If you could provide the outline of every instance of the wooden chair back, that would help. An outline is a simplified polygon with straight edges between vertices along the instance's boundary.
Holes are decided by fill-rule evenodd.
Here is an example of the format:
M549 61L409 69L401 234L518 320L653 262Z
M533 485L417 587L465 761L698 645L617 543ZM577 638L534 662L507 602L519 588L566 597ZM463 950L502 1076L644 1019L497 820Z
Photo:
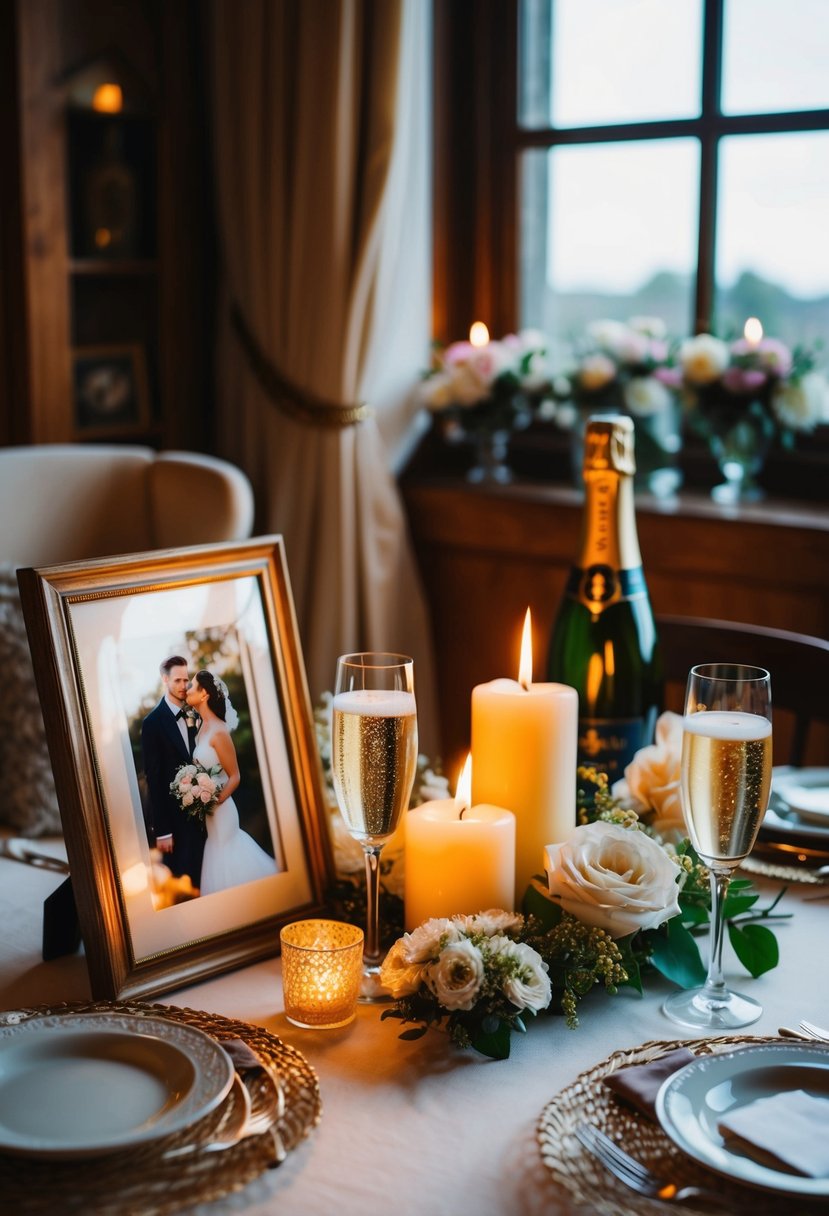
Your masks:
M788 631L726 621L657 615L656 623L663 650L666 690L665 707L682 712L685 686L690 668L700 663L735 662L764 667L771 672L775 763L799 766L806 764L829 766L829 641Z

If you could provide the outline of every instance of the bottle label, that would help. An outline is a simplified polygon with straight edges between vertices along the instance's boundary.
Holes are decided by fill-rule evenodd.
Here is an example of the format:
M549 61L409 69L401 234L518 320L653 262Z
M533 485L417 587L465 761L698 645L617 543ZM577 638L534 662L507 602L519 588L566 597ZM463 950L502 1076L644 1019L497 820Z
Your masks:
M571 569L566 588L566 594L586 606L594 616L613 604L647 596L647 589L642 566L620 570L608 565L597 563L584 568L575 567Z
M626 766L631 762L636 751L652 742L653 726L652 715L647 718L613 719L579 718L578 765L590 766L607 773L611 784L623 778Z

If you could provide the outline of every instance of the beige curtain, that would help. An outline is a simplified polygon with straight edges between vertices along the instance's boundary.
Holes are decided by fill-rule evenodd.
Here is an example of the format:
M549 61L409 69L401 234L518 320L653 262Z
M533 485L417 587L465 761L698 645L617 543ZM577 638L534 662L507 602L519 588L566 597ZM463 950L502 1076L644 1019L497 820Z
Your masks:
M434 750L437 728L427 617L391 467L390 449L413 416L409 390L428 354L430 256L428 221L428 5L420 0L214 0L213 55L219 230L224 279L219 359L221 450L246 470L255 485L259 527L284 534L312 698L333 685L337 654L362 648L398 650L415 655L422 745Z

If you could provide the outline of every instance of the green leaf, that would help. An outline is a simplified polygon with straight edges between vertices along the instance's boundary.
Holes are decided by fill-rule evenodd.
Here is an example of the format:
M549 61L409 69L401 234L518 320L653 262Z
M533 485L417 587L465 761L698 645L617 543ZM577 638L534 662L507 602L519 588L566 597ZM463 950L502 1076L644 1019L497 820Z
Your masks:
M730 890L724 903L723 914L726 920L744 913L755 905L759 898L758 894L749 895L737 893L735 896Z
M728 927L729 939L737 957L749 973L755 978L774 968L779 963L779 946L775 936L767 927L753 923L744 925L737 925L729 922Z
M547 932L560 922L563 915L560 905L549 898L539 878L534 878L527 888L522 903L522 910L525 916L533 916L540 924L543 932Z
M664 937L655 935L653 944L654 948L649 961L665 977L684 988L697 987L704 983L706 972L696 942L689 931L681 923L680 918L675 916L667 922L667 931Z
M708 923L709 918L709 910L698 903L684 902L680 897L681 919L684 924L700 925Z
M402 1040L417 1040L424 1036L427 1032L427 1026L420 1026L422 1027L415 1028L402 1032L398 1037Z
M472 1045L478 1052L492 1059L508 1059L510 1052L510 1028L508 1022L500 1021L497 1030L487 1033L482 1030L476 1034L470 1034L470 1040Z

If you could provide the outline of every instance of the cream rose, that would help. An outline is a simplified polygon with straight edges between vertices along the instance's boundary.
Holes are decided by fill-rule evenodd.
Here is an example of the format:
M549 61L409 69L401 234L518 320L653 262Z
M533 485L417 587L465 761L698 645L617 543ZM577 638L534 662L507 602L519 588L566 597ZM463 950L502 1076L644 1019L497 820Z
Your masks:
M406 956L405 939L400 938L392 947L382 963L380 975L381 982L395 1000L414 994L420 986L424 968L422 964L412 964Z
M700 385L709 384L716 380L729 365L730 357L729 347L726 343L709 334L701 334L683 342L680 348L680 359L685 376L690 383Z
M777 417L784 426L797 430L809 430L822 421L829 420L829 384L819 372L808 372L800 381L777 386L772 397L772 407Z
M602 353L587 355L583 360L579 369L578 378L581 387L586 391L595 391L602 388L613 381L616 375L616 366L612 359Z
M658 380L651 376L631 377L631 379L624 390L624 397L625 405L632 415L640 417L647 417L667 411L671 404L672 398L670 391Z
M467 932L482 932L489 936L520 931L524 923L523 917L520 913L509 912L499 909L490 909L476 914L458 919L464 921Z
M625 778L615 783L612 791L615 797L632 806L641 815L653 815L649 825L666 841L676 843L687 835L680 797L680 775L682 740L682 716L668 711L662 714L657 721L654 744L640 749L625 770Z
M468 1011L473 1008L479 995L484 976L484 961L479 949L466 937L445 946L436 962L427 965L423 973L424 980L440 1004L449 1011L460 1010Z
M425 922L410 933L404 935L402 939L405 956L408 962L424 964L437 955L442 937L448 942L455 942L459 940L461 932L457 921L447 918L434 918Z
M637 930L656 927L679 912L677 880L680 874L679 867L656 841L640 830L600 821L577 828L566 843L549 845L546 850L549 893L560 902L563 909L585 924L606 929L612 938L620 938Z

